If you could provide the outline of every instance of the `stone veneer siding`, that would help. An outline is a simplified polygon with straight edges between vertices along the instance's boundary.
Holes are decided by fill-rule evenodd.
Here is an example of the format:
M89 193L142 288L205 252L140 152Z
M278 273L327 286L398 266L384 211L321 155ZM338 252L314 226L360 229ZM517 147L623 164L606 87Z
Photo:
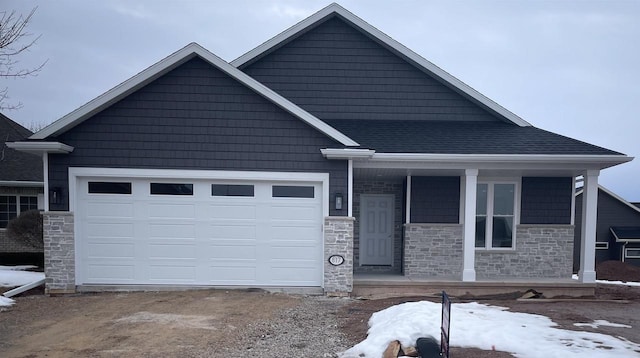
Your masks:
M44 245L45 257L46 293L70 293L75 292L75 258L74 235L74 217L72 212L44 212L43 217Z
M348 296L353 289L353 234L354 218L350 217L326 217L324 221L324 290L327 295L340 296ZM333 255L340 255L344 257L344 263L339 266L334 266L328 262L329 257Z
M516 225L516 249L507 251L501 250L476 250L475 261L476 275L478 279L538 278L571 278L572 272L574 225Z
M438 224L412 223L405 224L404 255L404 275L409 278L418 279L427 279L440 278L461 280L463 261L463 226L459 224Z
M387 180L380 180L376 181L357 179L354 182L353 213L353 217L357 219L354 228L354 268L356 273L369 273L373 272L384 273L400 273L402 268L403 237L402 236L403 214L404 204L403 200L404 190L404 184L401 178L395 181ZM359 263L359 237L360 215L360 196L364 194L393 194L395 198L394 207L394 227L393 250L393 261L392 266L381 266L373 265L361 266Z

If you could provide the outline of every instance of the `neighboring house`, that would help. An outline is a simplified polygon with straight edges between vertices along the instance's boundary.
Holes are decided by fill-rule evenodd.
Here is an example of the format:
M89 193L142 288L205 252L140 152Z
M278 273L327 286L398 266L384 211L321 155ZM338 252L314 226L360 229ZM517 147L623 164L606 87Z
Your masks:
M597 203L598 209L596 231L596 263L611 260L617 260L640 266L640 207L628 202L606 188L599 186ZM582 199L583 192L580 188L576 193L576 203L575 220L576 224L574 250L574 272L578 270L580 262L580 246Z
M15 253L38 252L43 250L38 250L7 237L6 228L9 221L24 211L43 208L43 168L41 156L21 152L7 147L4 143L24 140L34 133L0 113L0 141L1 145L0 154L0 254Z
M595 246L595 194L599 170L632 160L625 155L536 128L334 3L229 64L196 44L190 44L23 141L10 144L13 148L47 154L45 227L47 291L68 292L96 285L286 286L323 288L326 293L346 294L352 291L354 274L369 273L401 274L410 279L451 281L569 279L572 274L574 177L584 174L587 188L584 247ZM585 250L581 278L583 282L594 282L593 251Z

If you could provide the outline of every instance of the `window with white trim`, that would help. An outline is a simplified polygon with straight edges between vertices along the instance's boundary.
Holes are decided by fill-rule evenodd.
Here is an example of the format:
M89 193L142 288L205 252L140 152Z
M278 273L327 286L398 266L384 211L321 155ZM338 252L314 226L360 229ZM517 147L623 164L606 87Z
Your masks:
M640 248L626 248L625 251L625 258L640 258Z
M31 210L38 210L37 196L4 195L0 195L0 229L5 229L9 221L24 212Z
M488 182L477 184L476 213L476 235L475 248L496 249L514 248L516 194L516 184L512 182Z

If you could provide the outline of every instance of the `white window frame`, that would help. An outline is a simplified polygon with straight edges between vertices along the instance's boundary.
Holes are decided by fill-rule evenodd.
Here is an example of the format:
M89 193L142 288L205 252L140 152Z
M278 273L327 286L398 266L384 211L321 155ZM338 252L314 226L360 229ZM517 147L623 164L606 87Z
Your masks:
M36 198L37 208L36 210L40 209L39 208L39 204L38 195L29 195L9 194L1 194L0 196L7 197L15 197L16 199L16 217L20 216L21 212L21 205L20 201L21 197L31 197ZM5 228L0 228L0 230L6 230L6 226ZM13 219L9 219L10 222Z
M491 178L479 178L476 185L486 184L488 189L487 194L487 202L485 234L485 247L475 247L476 250L509 251L512 251L516 249L516 228L519 224L520 216L520 198L521 178L501 178L497 179ZM514 185L514 196L512 238L512 243L511 247L492 247L493 238L492 237L493 228L494 192L494 186L497 184L510 184ZM478 217L477 212L475 217Z
M609 243L607 242L600 242L596 241L595 246L596 250L608 250L609 248Z
M625 259L640 259L640 254L636 255L629 255L629 251L636 251L640 252L640 248L625 248L624 251L624 255Z

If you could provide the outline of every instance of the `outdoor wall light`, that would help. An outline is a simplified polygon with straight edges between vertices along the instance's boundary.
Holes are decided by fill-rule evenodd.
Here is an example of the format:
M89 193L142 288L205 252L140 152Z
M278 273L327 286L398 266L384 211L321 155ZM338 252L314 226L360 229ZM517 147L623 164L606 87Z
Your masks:
M343 197L341 193L337 193L335 196L335 208L336 210L340 210L342 209Z
M52 204L61 204L62 200L62 190L60 187L56 187L49 190L49 202Z

